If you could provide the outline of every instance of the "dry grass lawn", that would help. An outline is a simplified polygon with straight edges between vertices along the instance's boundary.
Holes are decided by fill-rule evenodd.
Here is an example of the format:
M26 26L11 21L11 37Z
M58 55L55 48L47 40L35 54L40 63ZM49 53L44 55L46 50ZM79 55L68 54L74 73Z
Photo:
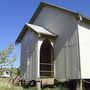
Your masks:
M12 83L11 85L9 81L8 83L9 79L7 78L0 78L0 90L37 90L37 88L36 87L32 87L25 89L21 87L17 86L13 86ZM63 89L59 87L60 88L50 88L40 89L43 90L66 90L64 89Z

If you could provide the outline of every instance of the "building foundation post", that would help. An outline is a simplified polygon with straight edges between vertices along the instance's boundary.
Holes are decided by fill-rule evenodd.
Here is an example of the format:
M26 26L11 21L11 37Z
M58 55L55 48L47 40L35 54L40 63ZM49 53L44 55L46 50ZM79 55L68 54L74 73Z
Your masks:
M82 83L82 79L80 79L80 90L83 90Z
M83 90L83 88L82 79L81 79L77 81L76 90Z
M38 81L37 84L37 89L40 90L41 90L41 81Z

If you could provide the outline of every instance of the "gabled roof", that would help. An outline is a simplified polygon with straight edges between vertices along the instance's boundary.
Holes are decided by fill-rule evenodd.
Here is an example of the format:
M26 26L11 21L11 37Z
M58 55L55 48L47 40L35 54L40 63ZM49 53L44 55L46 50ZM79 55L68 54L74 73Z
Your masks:
M26 25L33 30L39 34L42 34L52 36L56 36L56 35L52 33L43 27L31 24L27 23Z
M85 16L79 13L80 12L75 12L67 9L65 8L60 7L49 3L41 2L37 9L36 10L34 14L30 20L29 23L33 23L34 21L37 17L40 12L44 6L48 6L56 8L62 10L66 11L72 14L77 18L79 18L80 15L82 17L82 21L89 22L90 24L90 17Z
M48 6L53 7L58 9L63 10L70 13L76 17L77 19L90 24L90 18L82 15L81 14L77 12L71 11L67 9L60 7L50 4L43 2L41 2L34 14L30 20L29 23L24 26L21 32L16 40L15 44L16 43L20 43L23 36L27 30L26 31L27 27L30 28L39 34L39 33L42 34L53 36L57 36L56 35L52 33L43 27L39 26L33 25L33 23L42 9L44 6Z
M54 37L55 37L57 36L43 27L31 24L27 23L26 23L23 29L16 40L15 44L16 43L20 43L23 36L27 30L28 28L28 30L32 30L38 34L46 35Z

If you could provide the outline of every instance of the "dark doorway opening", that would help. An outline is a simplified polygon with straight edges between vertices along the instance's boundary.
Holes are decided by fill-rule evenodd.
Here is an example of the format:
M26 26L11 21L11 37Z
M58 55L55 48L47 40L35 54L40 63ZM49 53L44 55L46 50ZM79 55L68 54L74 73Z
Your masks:
M53 52L53 48L50 41L47 39L45 39L42 44L41 46L40 53L40 77L53 77L54 75L54 63L53 56L54 56Z

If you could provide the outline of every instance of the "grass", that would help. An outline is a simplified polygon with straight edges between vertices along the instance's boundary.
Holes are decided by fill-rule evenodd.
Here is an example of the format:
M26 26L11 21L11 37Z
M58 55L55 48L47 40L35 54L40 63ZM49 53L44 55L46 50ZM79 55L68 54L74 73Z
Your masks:
M40 90L64 90L66 89L58 88L47 88L43 89ZM35 87L31 87L28 89L22 89L25 90L39 90Z
M35 87L25 88L23 88L19 86L15 86L5 83L1 83L0 86L0 90L39 90ZM40 90L66 90L60 87L55 87L57 88L45 88Z
M0 78L0 90L24 90L20 87L12 86L13 85L8 82L9 80L9 78Z
M11 84L7 83L4 82L4 83L0 81L0 90L23 90L22 87L20 87L12 86Z
M9 85L5 86L7 85L1 86L0 84L0 90L38 90L36 87L24 88L17 86L13 86ZM55 87L57 88L50 88L40 89L43 90L67 90L67 89L59 87Z
M35 87L31 87L26 89L21 88L23 87L13 86L1 86L0 84L0 90L39 90ZM66 89L58 88L47 88L43 89L40 90L64 90Z
M32 87L24 89L24 88L17 86L13 86L12 84L8 83L8 79L2 78L0 78L0 90L39 90L35 87ZM61 88L61 87L58 87L54 88L50 88L40 89L43 90L66 90Z
M14 86L10 87L0 87L0 90L24 90L20 87L17 87Z

